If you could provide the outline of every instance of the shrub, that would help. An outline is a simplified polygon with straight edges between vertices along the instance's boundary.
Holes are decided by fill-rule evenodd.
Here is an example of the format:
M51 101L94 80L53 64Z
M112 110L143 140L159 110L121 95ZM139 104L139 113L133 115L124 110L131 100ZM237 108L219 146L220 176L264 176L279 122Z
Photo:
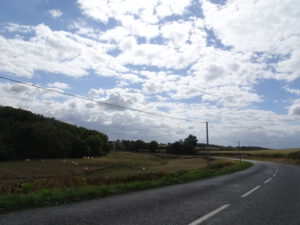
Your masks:
M300 151L296 151L298 152L293 152L288 154L288 157L294 159L300 159Z

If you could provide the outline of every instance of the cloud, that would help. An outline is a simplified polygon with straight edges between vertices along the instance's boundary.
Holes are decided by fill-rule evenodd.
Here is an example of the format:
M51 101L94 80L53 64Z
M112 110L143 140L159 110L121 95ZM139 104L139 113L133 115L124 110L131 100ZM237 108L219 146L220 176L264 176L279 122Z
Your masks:
M271 56L268 58L259 57L261 62L269 63L277 72L270 75L269 73L260 75L265 78L270 78L291 81L300 77L299 70L299 50L300 36L299 29L295 29L298 25L300 18L300 7L298 7L297 0L289 0L284 2L277 0L273 1L263 0L259 1L251 0L246 2L238 0L227 1L225 5L220 6L212 3L207 0L201 0L204 17L207 27L211 28L224 45L233 47L234 50L244 52L256 52Z
M70 87L67 83L56 82L48 84L49 87L52 88L62 89L62 90L66 89L70 89Z
M121 20L124 15L132 15L140 18L143 22L150 23L156 23L158 19L161 19L173 15L183 15L191 4L192 0L183 0L179 1L175 0L162 1L158 0L149 0L145 1L133 0L112 0L104 1L82 0L77 0L79 6L82 11L85 15L102 22L107 23L109 19Z
M128 31L131 35L135 35L140 37L144 37L148 39L153 38L159 35L159 27L156 25L148 24L139 20L136 19L132 16L125 15L120 18L122 24L124 28L128 30Z
M296 105L292 105L289 109L289 114L292 115L296 115L300 116L300 104L294 104Z
M300 48L299 50L300 44L296 47L298 48L296 49L291 52L291 56L288 59L280 61L276 67L276 68L281 75L282 77L280 78L290 81L296 80L298 78L300 78L300 66L299 62L300 56ZM300 38L299 39L299 43L300 43Z
M167 24L161 27L162 36L169 41L173 45L177 48L186 43L189 39L191 32L192 28L192 24L189 22L170 22L172 23L167 23Z
M58 18L62 16L63 14L61 10L57 9L52 9L48 11L50 15L54 18Z
M210 101L229 107L244 108L242 107L248 106L255 102L261 102L262 98L258 95L254 93L252 89L248 87L237 87L233 86L233 87L218 87L207 90L206 89L207 93L202 95L202 99L206 101Z
M300 89L295 89L287 87L289 86L284 86L283 89L290 93L297 95L299 95L300 97Z
M294 116L300 116L300 99L295 99L292 101L292 105L288 108L288 111L289 115ZM293 89L292 91L294 91Z
M125 110L125 108L130 108L134 107L138 108L142 108L143 103L145 100L145 98L139 91L127 88L100 89L90 89L89 91L89 95L96 100L106 103L114 105L121 106L122 107L116 107L99 103L99 106L104 106L106 109L118 111L119 110Z
M31 26L23 25L12 23L8 23L4 25L4 30L6 30L8 32L14 32L29 33L33 31L35 29Z
M111 50L111 45L104 43L100 43L87 38L83 38L77 35L63 31L53 31L47 26L41 24L33 28L35 32L33 37L28 40L17 38L11 39L0 36L1 53L0 58L0 70L15 74L18 76L32 77L35 71L40 70L54 73L63 74L73 77L79 77L87 75L89 70L93 70L97 73L104 76L118 76L120 72L125 72L127 69L110 56L107 52Z
M137 45L136 39L133 37L128 37L124 39L120 42L119 46L120 50L122 50L123 51L132 49L133 47Z
M121 26L117 26L105 32L101 35L100 40L104 40L112 42L118 43L130 34L128 30Z
M140 44L132 47L129 51L125 51L118 55L117 59L124 64L142 65L159 67L160 68L179 69L183 69L190 65L190 64L194 62L195 58L194 57L193 52L187 52L186 56L183 52L178 52L173 48L164 45L154 44Z
M18 94L19 93L23 93L29 90L29 88L23 85L19 84L20 85L10 85L10 87L5 87L9 89L6 90L12 93Z
M299 36L299 30L294 28L298 26L298 22L300 18L300 7L297 6L297 0L288 0L283 2L279 0L270 1L266 0L262 0L258 1L252 0L245 2L241 0L237 0L227 1L225 5L219 6L215 4L211 3L207 0L201 0L206 24L215 31L216 34L222 41L226 45L232 46L238 50L243 51L275 51L292 36ZM292 45L289 49L293 49Z

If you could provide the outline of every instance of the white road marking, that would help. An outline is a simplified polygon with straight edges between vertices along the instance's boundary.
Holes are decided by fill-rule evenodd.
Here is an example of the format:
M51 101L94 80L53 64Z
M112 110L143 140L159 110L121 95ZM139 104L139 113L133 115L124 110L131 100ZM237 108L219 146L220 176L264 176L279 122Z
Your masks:
M230 206L230 204L226 204L213 211L200 218L189 224L190 225L198 225L200 224L211 217L226 209L226 208Z
M277 176L275 175L277 174L273 174L273 177Z
M272 180L272 178L267 179L264 183L265 183L265 184Z
M252 189L246 193L241 196L242 198L246 197L251 194L255 191L261 187L262 186L256 186L256 187Z

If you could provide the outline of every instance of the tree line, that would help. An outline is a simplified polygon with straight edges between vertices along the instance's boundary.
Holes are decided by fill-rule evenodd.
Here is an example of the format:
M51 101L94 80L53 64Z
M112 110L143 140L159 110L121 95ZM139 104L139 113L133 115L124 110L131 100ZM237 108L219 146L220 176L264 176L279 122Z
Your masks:
M59 121L53 118L47 118L41 115L35 114L29 111L8 107L0 106L0 160L34 159L49 158L78 158L86 156L101 156L105 155L112 149L137 152L140 151L146 151L153 153L159 151L174 154L195 154L195 148L197 145L197 140L196 136L190 135L186 138L173 143L161 144L154 140L150 142L146 142L142 140L119 140L110 142L105 134Z
M113 148L116 150L129 151L136 152L143 151L147 151L151 153L154 153L161 149L161 145L156 141L152 141L148 143L142 140L117 140L112 142L113 144Z
M107 154L110 150L111 146L106 135L97 131L84 128L58 121L53 118L47 118L22 109L17 109L10 107L6 107L0 106L0 160L4 160L48 158L77 158L87 156L102 156Z
M173 143L163 144L158 144L158 142L157 141L145 142L141 140L118 140L113 142L114 149L118 150L129 151L137 152L142 151L147 151L151 153L154 153L160 150L170 154L196 154L195 149L195 148L197 144L197 140L196 136L190 135L188 137L183 140L180 140Z

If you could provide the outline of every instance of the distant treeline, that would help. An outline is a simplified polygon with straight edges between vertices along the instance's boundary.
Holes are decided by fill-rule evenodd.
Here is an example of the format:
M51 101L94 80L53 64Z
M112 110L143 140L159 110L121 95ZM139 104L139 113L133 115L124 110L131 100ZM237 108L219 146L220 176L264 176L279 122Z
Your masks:
M140 151L148 151L151 153L157 152L159 150L167 152L165 153L176 154L196 154L195 148L197 144L197 140L196 136L190 135L188 137L183 140L180 140L173 143L164 144L160 144L159 145L157 141L152 141L148 143L141 140L131 141L133 140L120 140L114 141L112 142L114 147L114 149L118 150L131 151L137 152Z
M41 115L34 114L28 111L7 107L0 106L0 160L4 160L44 158L76 158L86 156L101 156L107 154L110 150L110 146L107 135L94 130L89 130L85 128L72 125L56 120L53 118L47 118Z
M159 145L157 141L152 141L148 143L143 141L143 140L117 140L112 142L113 146L113 148L116 150L129 151L135 152L142 151L148 151L151 153L153 153L162 148L161 145Z

